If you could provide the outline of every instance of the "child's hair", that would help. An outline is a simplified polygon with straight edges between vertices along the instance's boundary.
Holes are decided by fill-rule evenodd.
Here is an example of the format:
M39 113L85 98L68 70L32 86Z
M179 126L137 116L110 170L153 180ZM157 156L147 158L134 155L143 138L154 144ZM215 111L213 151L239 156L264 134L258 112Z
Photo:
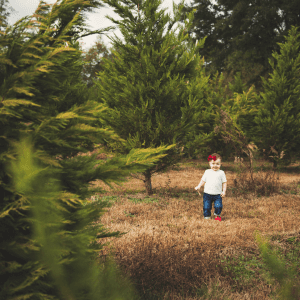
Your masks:
M216 156L216 159L220 159L221 162L222 158L219 154L215 153L214 153L210 155L212 156Z

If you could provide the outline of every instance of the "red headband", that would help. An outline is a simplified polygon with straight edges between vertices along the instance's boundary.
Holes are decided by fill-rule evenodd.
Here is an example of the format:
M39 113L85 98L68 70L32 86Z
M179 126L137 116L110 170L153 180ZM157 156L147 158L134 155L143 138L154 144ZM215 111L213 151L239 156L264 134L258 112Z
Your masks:
M208 161L212 160L216 161L216 156L213 156L209 155L208 160Z

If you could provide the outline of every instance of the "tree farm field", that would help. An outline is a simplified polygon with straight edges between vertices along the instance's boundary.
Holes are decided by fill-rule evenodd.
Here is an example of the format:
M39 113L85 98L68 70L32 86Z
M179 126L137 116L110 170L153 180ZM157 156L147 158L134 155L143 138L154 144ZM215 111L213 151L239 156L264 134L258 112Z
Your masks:
M119 238L111 237L99 239L100 244L109 243L103 247L100 263L110 253L124 272L129 276L144 299L276 299L276 289L280 286L272 278L261 257L255 236L258 231L263 238L267 238L272 249L278 250L279 257L285 259L287 267L295 265L300 274L300 163L287 167L272 175L271 165L264 161L256 162L254 177L257 185L264 182L273 188L271 195L262 194L261 190L254 191L246 188L249 181L245 167L230 162L223 162L221 167L225 172L227 179L227 194L223 199L222 222L215 221L213 216L214 208L212 208L212 218L208 221L203 219L203 187L200 197L194 188L199 182L208 164L197 160L185 160L169 171L153 176L152 181L154 194L147 197L142 180L131 178L121 185L113 185L113 190L99 181L92 183L105 189L105 194L93 196L91 201L109 200L112 204L99 220L110 232L114 231L127 232ZM300 282L300 276L294 281Z

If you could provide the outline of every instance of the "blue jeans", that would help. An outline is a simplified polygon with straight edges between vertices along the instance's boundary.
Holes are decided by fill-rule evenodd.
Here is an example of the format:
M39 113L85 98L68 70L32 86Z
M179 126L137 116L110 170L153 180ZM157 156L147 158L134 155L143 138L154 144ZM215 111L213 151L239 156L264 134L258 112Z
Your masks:
M212 195L205 193L203 195L203 207L204 217L209 217L211 216L212 202L214 202L215 215L220 215L222 210L222 199L220 195Z

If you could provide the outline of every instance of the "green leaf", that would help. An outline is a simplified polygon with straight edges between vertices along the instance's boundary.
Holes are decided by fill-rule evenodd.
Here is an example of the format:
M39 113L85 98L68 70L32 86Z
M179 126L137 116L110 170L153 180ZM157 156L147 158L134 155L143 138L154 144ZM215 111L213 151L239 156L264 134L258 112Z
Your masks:
M25 105L29 105L34 106L41 107L41 105L39 105L31 101L19 99L7 99L9 100L4 100L1 102L3 105L4 106L14 106Z

